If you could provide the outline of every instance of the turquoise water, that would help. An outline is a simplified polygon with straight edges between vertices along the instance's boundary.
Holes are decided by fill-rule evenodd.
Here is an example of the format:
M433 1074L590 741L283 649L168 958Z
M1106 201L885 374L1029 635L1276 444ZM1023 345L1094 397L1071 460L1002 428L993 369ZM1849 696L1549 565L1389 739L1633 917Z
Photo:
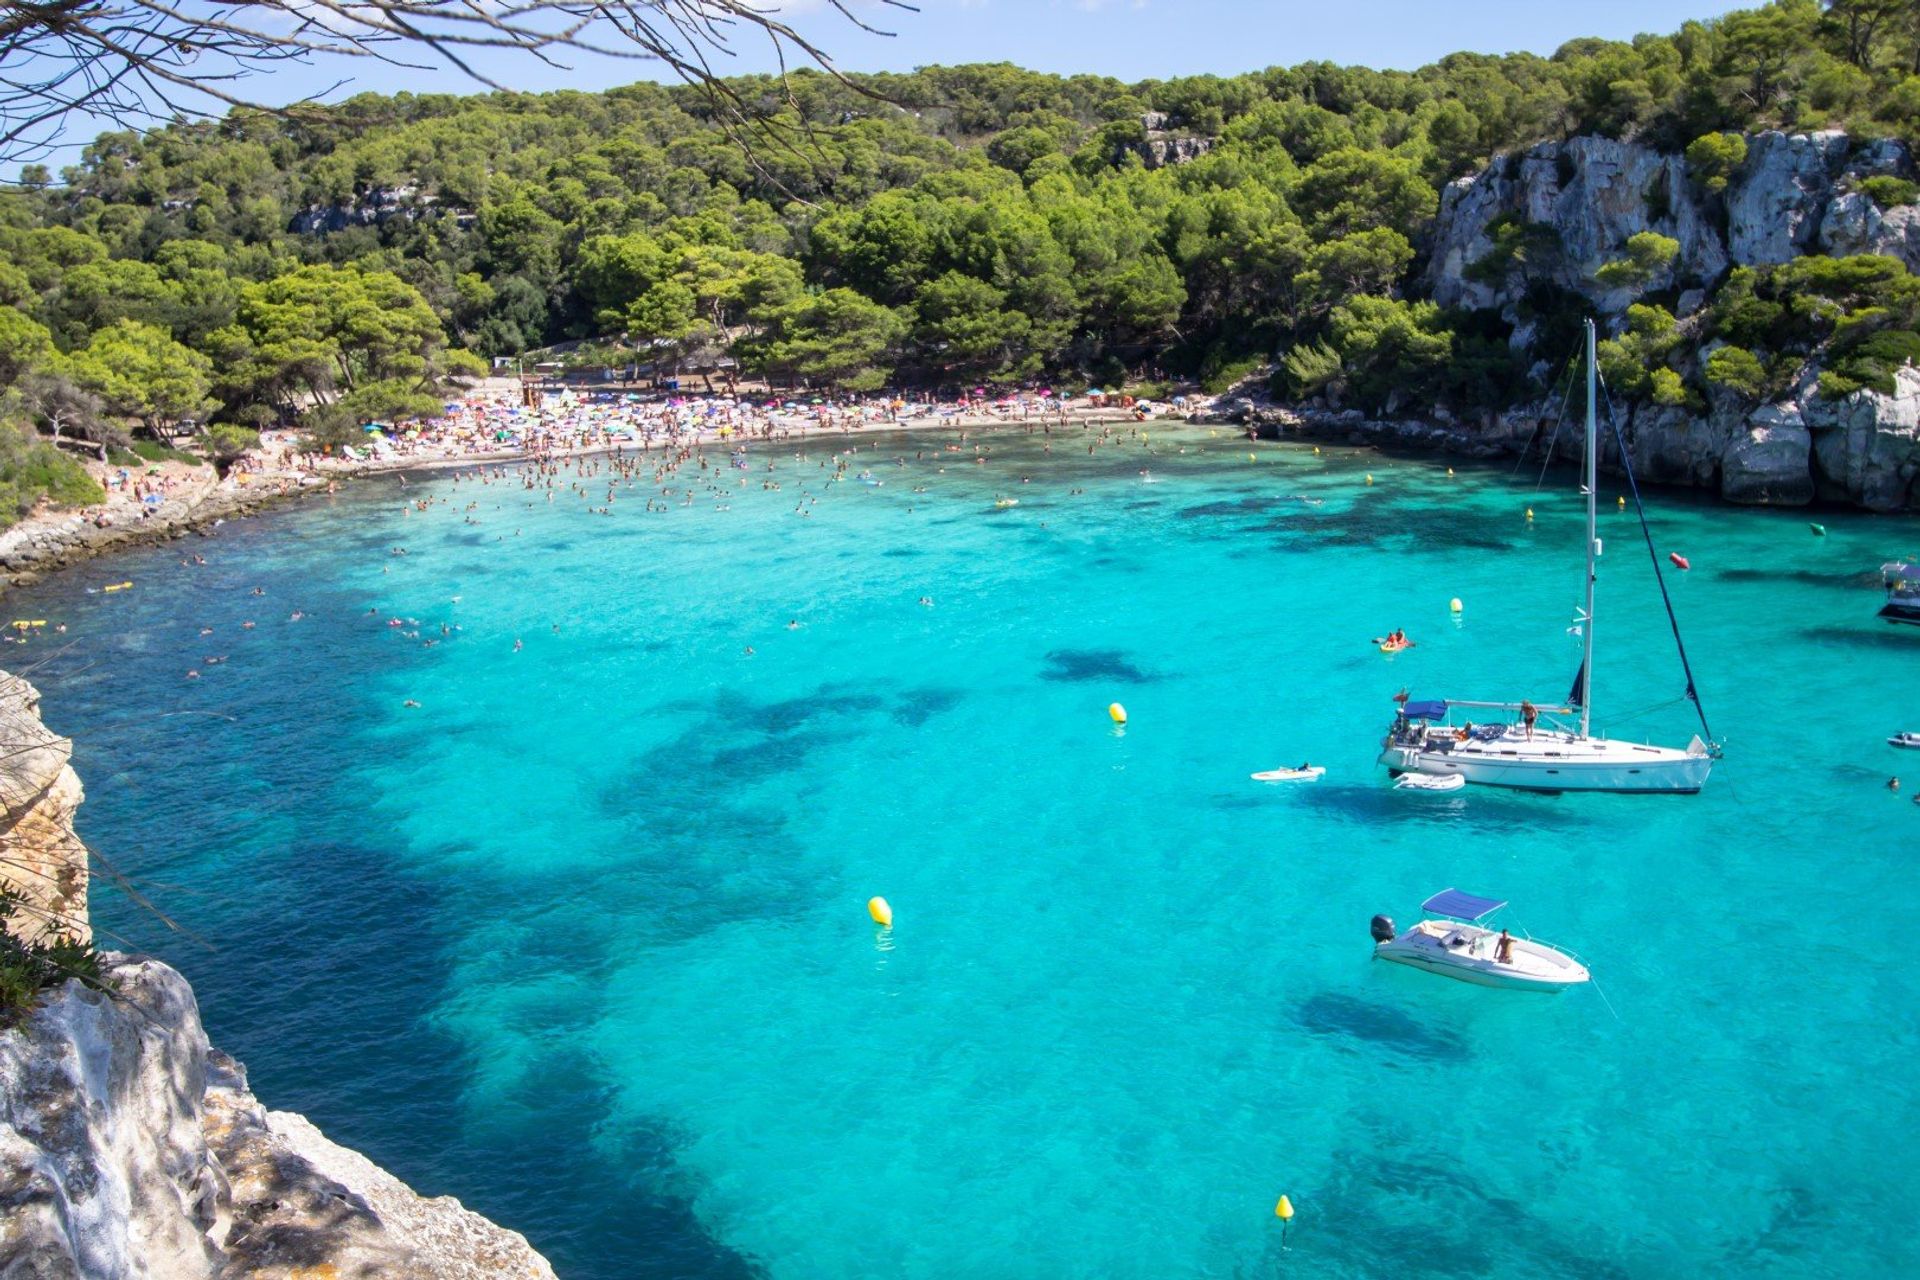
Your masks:
M1920 544L1909 521L1755 512L1656 496L1656 536L1695 566L1672 583L1725 760L1699 798L1396 794L1373 763L1393 694L1558 699L1572 678L1581 510L1572 489L1328 448L1248 444L1185 428L1087 453L1084 439L994 435L986 464L910 437L864 442L853 463L885 484L825 483L835 441L754 453L752 472L708 471L729 494L648 512L642 487L537 493L439 476L380 483L75 572L14 598L15 615L66 620L68 648L32 644L49 724L77 738L85 834L190 933L172 933L103 885L97 920L193 977L214 1040L249 1064L257 1091L407 1178L523 1230L566 1277L1376 1276L1880 1275L1915 1271L1916 978L1898 938L1920 904L1911 864L1920 763L1882 740L1920 722L1909 677L1920 632L1875 622L1879 561ZM1512 899L1512 921L1587 958L1600 984L1556 999L1486 990L1371 961L1366 922L1450 885ZM1594 688L1600 729L1683 744L1693 729L1635 526L1608 512ZM1247 773L1309 758L1329 769L1317 785L1259 786ZM1399 625L1419 648L1387 658L1368 639ZM1284 1251L1272 1204L1284 1191L1299 1210ZM893 903L890 933L865 918L872 894Z

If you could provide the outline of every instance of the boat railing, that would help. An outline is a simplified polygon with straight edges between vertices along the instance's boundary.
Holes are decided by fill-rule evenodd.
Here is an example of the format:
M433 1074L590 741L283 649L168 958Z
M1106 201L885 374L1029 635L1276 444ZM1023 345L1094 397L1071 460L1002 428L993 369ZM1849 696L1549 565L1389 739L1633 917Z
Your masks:
M1523 928L1519 928L1517 932L1524 940L1567 957L1590 971L1592 967L1581 955L1570 948L1536 937Z
M1497 709L1518 712L1529 705L1542 714L1575 714L1578 708L1562 705L1536 704L1520 702L1478 701L1457 700L1447 699L1448 708L1460 707L1482 709Z

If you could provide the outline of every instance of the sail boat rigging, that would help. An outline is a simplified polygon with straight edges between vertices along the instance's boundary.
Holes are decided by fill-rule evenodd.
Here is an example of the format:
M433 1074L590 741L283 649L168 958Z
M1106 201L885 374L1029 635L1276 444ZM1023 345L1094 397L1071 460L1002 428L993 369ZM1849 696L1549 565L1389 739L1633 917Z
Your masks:
M1598 535L1597 473L1599 384L1594 323L1585 322L1586 387L1587 393L1583 480L1586 509L1585 583L1579 623L1583 658L1565 705L1536 707L1530 702L1404 701L1383 746L1380 761L1395 776L1408 773L1463 777L1470 783L1540 791L1581 791L1697 793L1704 784L1718 753L1697 735L1685 749L1592 737L1596 572L1603 547ZM1662 577L1661 588L1687 680L1687 695L1706 724ZM1454 709L1502 712L1515 718L1455 728L1449 719ZM1537 726L1536 717L1578 714L1577 727ZM1644 512L1628 466L1629 480L1645 531ZM1626 448L1609 413L1624 465Z

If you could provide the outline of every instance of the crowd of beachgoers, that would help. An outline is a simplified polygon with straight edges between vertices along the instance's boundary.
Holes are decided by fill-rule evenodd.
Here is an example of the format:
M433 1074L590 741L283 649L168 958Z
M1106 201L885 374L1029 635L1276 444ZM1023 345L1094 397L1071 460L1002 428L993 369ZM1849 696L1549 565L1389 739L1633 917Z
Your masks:
M444 416L412 424L367 424L364 441L331 456L296 458L281 447L280 466L301 465L317 473L331 470L494 458L506 455L544 455L613 448L726 441L777 441L812 434L946 426L969 427L1104 420L1143 421L1188 410L1186 404L1143 401L1121 393L1062 397L1049 390L937 400L893 395L853 398L710 395L646 395L632 392L567 390L528 397L516 392L491 392L448 403Z
M0 562L14 572L97 553L128 538L168 536L273 499L306 491L333 491L344 477L370 472L550 459L617 451L670 451L805 437L948 427L962 432L1005 426L1037 428L1084 424L1130 424L1192 413L1205 406L1198 400L1145 401L1120 392L1068 396L1046 389L934 399L893 394L858 397L780 394L661 394L602 388L524 388L518 383L493 382L445 405L443 415L416 421L365 424L352 445L318 448L299 430L266 431L259 446L228 465L223 475L182 455L140 464L89 463L107 498L88 508L38 511L0 534Z
M828 449L801 450L797 438L830 430L913 425L896 411L868 413L842 405L786 423L760 413L699 410L689 419L686 405L653 406L660 413L608 415L584 408L576 418L561 405L530 413L495 404L467 403L409 440L434 453L395 468L407 526L423 533L433 520L457 520L474 534L489 529L500 544L521 536L526 506L564 504L586 515L659 517L694 506L728 513L744 488L781 493L796 518L807 519L835 496L893 483L906 491L909 515L933 478L953 467L985 464L1009 433L957 425L952 434L923 439L851 438ZM1040 452L1139 451L1142 480L1151 484L1152 428L1112 413L1101 418L1069 412L1013 418L1013 432L1039 438ZM374 604L352 614L397 640L431 648L456 639L462 628L451 618L421 620ZM1017 507L1029 484L1071 497L1085 492L1072 481L1035 472L1013 481L983 512ZM239 624L246 633L279 618L293 624L318 615L303 601L267 602L264 586L251 586L251 595L262 597L260 615ZM21 621L0 632L0 641L25 646L68 631L63 621ZM312 456L291 445L285 463L316 484L332 487L331 455ZM227 552L218 537L182 545L177 554L181 571L196 572ZM430 469L433 459L460 463L440 485L410 485L405 471ZM229 659L217 651L188 662L183 677L197 682ZM383 554L395 557L446 550L436 538L424 546L390 545ZM516 457L490 457L489 445L515 443ZM1176 441L1159 447L1184 454L1199 441ZM560 633L559 621L542 620L532 633ZM255 487L283 472L253 471ZM96 588L111 593L138 585L130 581ZM164 497L156 507L156 523L169 520ZM159 482L143 477L130 483L143 491ZM782 432L796 436L794 447L781 448ZM215 629L202 625L198 641L207 643ZM526 638L515 635L512 650L520 651Z

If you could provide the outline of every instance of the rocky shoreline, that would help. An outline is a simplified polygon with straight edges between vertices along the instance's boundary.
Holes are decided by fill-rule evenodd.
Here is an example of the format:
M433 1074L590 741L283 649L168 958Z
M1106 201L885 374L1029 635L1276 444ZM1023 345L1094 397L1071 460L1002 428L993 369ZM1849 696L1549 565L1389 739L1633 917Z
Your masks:
M371 1276L418 1280L554 1280L550 1265L524 1239L445 1197L424 1198L366 1159L329 1141L302 1116L266 1110L248 1087L244 1068L209 1045L191 987L177 971L152 958L102 953L103 991L75 979L47 992L14 1024L0 1031L0 1275L50 1280L139 1277L173 1280L281 1280ZM84 794L70 762L72 743L48 731L38 716L38 694L26 680L0 672L0 797L4 802L0 888L28 904L34 929L47 920L78 941L88 937L88 851L73 832L72 817Z
M1653 405L1620 406L1622 432L1639 482L1705 490L1732 504L1798 507L1828 503L1887 515L1913 509L1920 468L1920 372L1910 367L1897 371L1893 396L1863 389L1835 401L1818 396L1811 377L1788 398L1749 409L1724 405L1703 416ZM1537 404L1464 422L1450 417L1372 416L1359 410L1289 405L1246 396L1225 399L1189 421L1239 426L1258 439L1309 438L1328 442L1484 459L1541 454L1554 438L1559 406ZM1574 462L1582 432L1580 413L1571 409L1558 429L1555 457ZM1620 473L1620 450L1608 432L1599 443L1602 470Z
M75 565L114 551L157 545L208 529L217 521L247 516L281 502L324 491L324 486L312 486L283 492L213 492L196 501L140 519L115 521L101 526L79 513L48 513L36 515L0 533L0 595L9 587L28 587L49 572Z

